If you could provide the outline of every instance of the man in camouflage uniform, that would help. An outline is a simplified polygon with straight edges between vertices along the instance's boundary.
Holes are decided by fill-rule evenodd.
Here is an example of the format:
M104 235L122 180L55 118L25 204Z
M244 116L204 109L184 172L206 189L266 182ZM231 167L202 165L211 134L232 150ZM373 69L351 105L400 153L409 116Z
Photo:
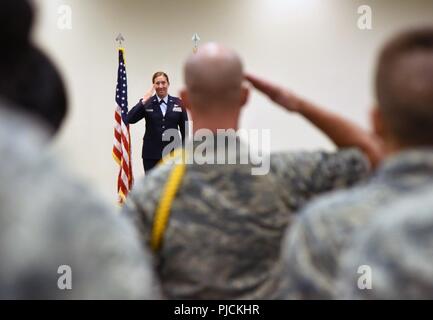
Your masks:
M341 270L338 288L338 296L348 299L433 299L433 257L432 253L433 241L433 188L420 194L409 196L384 209L379 218L364 232L360 232L352 247L348 250L341 260ZM364 269L358 272L361 265Z
M185 65L186 89L182 91L182 99L190 111L194 124L195 136L203 129L212 137L202 142L194 141L192 151L195 156L197 149L206 150L206 159L216 159L222 154L227 155L226 164L200 164L196 161L186 167L176 189L170 181L178 176L177 168L181 166L168 162L161 164L147 177L136 184L126 204L125 210L134 218L142 233L146 243L152 245L161 220L159 212L169 209L166 226L162 230L161 244L154 246L157 268L162 284L164 294L169 298L190 299L259 299L276 298L281 281L280 246L284 231L290 221L292 213L317 194L353 184L366 175L369 163L357 149L348 149L333 153L322 152L280 153L271 155L269 173L265 175L253 175L251 170L256 166L252 163L240 164L245 148L233 132L227 135L227 139L236 141L235 146L228 144L222 146L215 143L221 136L217 129L237 130L240 111L247 99L248 90L243 84L244 76L240 59L234 52L216 44L207 44L188 59ZM289 93L284 89L252 76L247 76L251 83L289 110L295 110L308 116L332 137L341 137L334 132L343 129L350 135L350 139L337 139L336 144L343 147L357 145L366 148L368 154L374 154L373 145L361 130L339 117L321 110ZM187 149L187 162L191 154Z
M387 158L368 182L348 191L342 191L312 203L300 214L299 218L287 232L283 253L286 261L285 272L290 283L287 295L292 298L331 298L335 296L335 286L339 270L339 259L341 255L351 243L357 231L367 228L370 221L379 215L378 210L383 207L406 195L416 193L433 184L433 141L431 131L433 124L433 28L411 31L401 34L387 44L380 55L376 79L378 106L373 112L373 125L377 134L382 139Z

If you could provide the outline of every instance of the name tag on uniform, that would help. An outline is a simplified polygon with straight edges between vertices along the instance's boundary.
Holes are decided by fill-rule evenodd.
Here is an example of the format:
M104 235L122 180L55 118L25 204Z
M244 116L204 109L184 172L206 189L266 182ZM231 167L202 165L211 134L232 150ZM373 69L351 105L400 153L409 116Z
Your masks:
M146 112L153 112L155 110L151 109L145 109Z
M173 112L182 112L182 108L180 107L174 107L173 110Z

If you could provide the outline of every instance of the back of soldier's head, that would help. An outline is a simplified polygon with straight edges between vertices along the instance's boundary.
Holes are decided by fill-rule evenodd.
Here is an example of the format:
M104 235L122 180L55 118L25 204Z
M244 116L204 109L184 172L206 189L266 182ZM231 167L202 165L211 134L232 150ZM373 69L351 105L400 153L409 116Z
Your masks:
M380 109L383 116L383 121L393 137L399 144L408 146L427 145L433 145L433 136L431 132L433 125L433 27L404 32L391 40L384 48L380 54L376 77L376 93Z
M213 43L209 43L201 47L196 54L192 54L187 60L184 70L185 82L190 98L192 104L196 107L202 106L203 112L208 111L214 106L220 108L225 106L232 107L233 105L240 104L240 100L243 77L243 68L242 63L238 55L233 51L223 46Z
M28 47L32 24L33 24L33 10L29 0L1 0L0 21L1 42L6 46L1 50L0 55L2 58L6 55L11 55L11 51L16 51L17 48L19 51ZM8 62L6 61L0 61L1 63Z
M56 131L62 124L67 112L67 99L65 87L61 76L53 64L46 55L36 48L32 47L25 51L20 60L13 68L12 72L9 76L1 74L2 80L0 80L0 96L16 105L20 109L43 121L52 131Z
M56 68L46 55L38 49L31 43L30 36L33 19L33 10L28 0L2 0L2 9L0 13L0 39L7 42L7 46L0 51L0 98L8 101L17 108L25 111L29 114L44 121L47 126L54 131L59 128L67 112L67 106L66 91L61 77Z

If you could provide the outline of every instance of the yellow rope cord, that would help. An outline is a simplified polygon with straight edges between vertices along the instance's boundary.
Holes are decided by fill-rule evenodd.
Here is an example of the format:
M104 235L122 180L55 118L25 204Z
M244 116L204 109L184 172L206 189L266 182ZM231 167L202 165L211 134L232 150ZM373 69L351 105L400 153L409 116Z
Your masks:
M161 246L163 238L168 222L173 201L176 194L179 188L184 175L186 170L185 159L184 157L180 164L176 164L169 177L165 185L157 208L155 213L152 231L151 236L151 248L155 251L159 250ZM184 152L180 151L180 155L184 155Z

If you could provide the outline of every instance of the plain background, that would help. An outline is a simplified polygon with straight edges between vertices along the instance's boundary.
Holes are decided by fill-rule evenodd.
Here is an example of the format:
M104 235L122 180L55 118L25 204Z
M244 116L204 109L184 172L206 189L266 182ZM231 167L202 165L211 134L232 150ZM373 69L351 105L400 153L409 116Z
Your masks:
M193 49L192 35L197 32L201 39L200 44L211 41L222 43L236 50L242 57L247 70L284 85L304 97L344 116L365 128L369 129L369 111L374 102L373 78L377 53L385 40L403 28L433 23L433 1L427 0L224 0L34 0L38 15L34 39L51 57L63 74L69 94L70 110L67 120L52 148L73 172L88 183L108 201L116 203L116 182L118 169L112 157L114 115L115 105L114 96L117 73L116 35L120 32L126 37L125 41L130 109L151 86L151 76L156 71L162 70L168 73L171 81L170 94L177 96L183 84L183 62ZM240 125L247 129L271 129L271 150L309 150L318 149L333 150L333 144L317 130L300 117L282 110L260 94L252 90L248 104L243 112ZM143 176L141 150L144 125L144 121L131 126L134 174L137 180ZM358 7L366 4L372 8L372 30L358 29ZM72 29L62 29L57 26L63 11L59 11L64 4L71 8Z

